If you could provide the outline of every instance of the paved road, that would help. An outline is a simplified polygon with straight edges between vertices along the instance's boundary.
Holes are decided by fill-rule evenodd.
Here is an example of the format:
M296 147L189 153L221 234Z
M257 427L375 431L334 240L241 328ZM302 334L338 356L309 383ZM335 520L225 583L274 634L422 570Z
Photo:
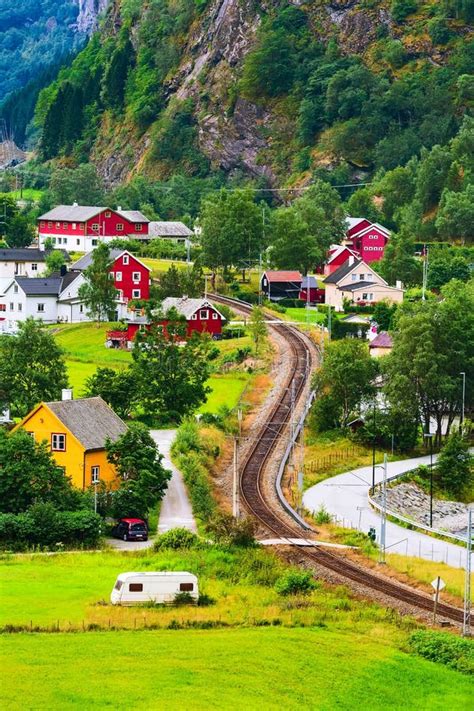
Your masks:
M308 489L303 496L304 506L311 511L316 511L323 505L330 514L335 515L342 525L360 530L367 533L371 526L377 530L377 541L379 541L381 520L379 514L370 507L368 501L368 493L372 479L372 467L368 466L344 473L326 480ZM386 529L386 545L390 552L419 557L424 559L445 562L456 568L464 568L466 563L465 549L455 544L441 541L415 530L409 530L388 521ZM421 464L429 464L429 456L388 463L388 477L408 471ZM383 473L381 468L376 468L376 482L382 481Z
M152 430L151 434L157 445L159 450L163 455L163 463L167 469L172 470L172 477L168 484L167 490L162 502L161 507L158 528L158 532L162 533L171 529L179 527L188 529L196 533L197 529L187 491L181 474L171 461L170 454L171 445L176 434L176 430Z
M158 534L177 527L186 528L194 532L197 530L186 488L181 474L175 467L170 458L170 448L176 434L176 430L170 429L168 430L153 430L149 432L155 441L160 452L163 456L163 463L166 468L172 471L172 476L161 505L158 527ZM111 538L106 541L114 548L120 550L137 550L149 548L153 545L153 540L129 542Z

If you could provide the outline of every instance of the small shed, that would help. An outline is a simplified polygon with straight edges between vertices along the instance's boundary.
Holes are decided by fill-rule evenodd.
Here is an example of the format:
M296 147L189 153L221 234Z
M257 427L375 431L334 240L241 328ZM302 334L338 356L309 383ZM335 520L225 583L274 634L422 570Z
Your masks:
M390 353L393 347L393 341L391 336L386 332L380 332L369 344L370 355L375 358L380 357L386 355Z
M284 298L298 299L302 286L303 277L299 271L265 271L261 278L261 290L270 301L277 301Z

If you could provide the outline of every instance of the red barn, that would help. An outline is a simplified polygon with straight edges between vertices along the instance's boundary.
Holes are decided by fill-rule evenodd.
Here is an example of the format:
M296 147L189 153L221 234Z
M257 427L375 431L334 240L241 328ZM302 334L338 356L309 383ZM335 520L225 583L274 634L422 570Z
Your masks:
M327 261L324 267L324 274L326 277L341 267L350 257L358 258L356 252L346 245L335 245L330 248Z
M110 241L119 238L137 237L148 234L149 221L140 211L124 211L120 207L116 210L102 206L81 206L76 203L72 205L60 205L45 213L38 218L39 247L43 249L46 239L51 238L56 246L67 251L89 252L97 246L100 241Z
M351 239L354 235L370 226L371 222L365 218L358 218L348 217L346 221L347 228L346 231L346 235L347 239Z
M187 326L187 338L194 332L210 334L213 339L220 339L223 323L226 319L211 302L206 299L196 299L185 297L167 297L162 304L162 308L165 318L157 321L156 325L162 326L164 334L169 321L165 316L173 307L178 313L186 318ZM126 332L112 331L107 333L108 345L118 347L127 345L129 348L138 330L149 327L149 319L143 315L133 315L127 324Z
M299 299L306 302L313 303L324 303L324 289L318 287L316 278L313 276L302 276L302 282L301 289L299 293ZM309 290L309 299L308 296L308 288Z
M150 296L150 275L151 269L147 266L135 256L126 250L112 249L110 252L110 256L113 261L109 271L113 275L115 287L119 293L120 301L126 303L130 300L149 300ZM84 271L92 262L92 253L91 251L71 266L71 271Z

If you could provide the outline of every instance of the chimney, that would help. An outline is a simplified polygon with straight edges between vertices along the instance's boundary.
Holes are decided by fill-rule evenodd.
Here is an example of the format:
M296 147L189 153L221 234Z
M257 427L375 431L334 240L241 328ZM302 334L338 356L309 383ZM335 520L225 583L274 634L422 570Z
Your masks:
M396 288L399 289L403 289L403 286L402 281L398 280L396 282Z
M78 207L78 203L77 202L73 202L73 207Z
M118 212L122 211L122 206L120 205L118 205L117 210Z
M354 263L354 256L352 255L350 255L348 259L349 262L349 266L352 266Z
M63 390L62 388L62 401L72 400L73 398L73 393L72 389L68 388L64 388Z
M62 266L61 264L60 273L61 277L65 276L67 272L67 266L63 264Z

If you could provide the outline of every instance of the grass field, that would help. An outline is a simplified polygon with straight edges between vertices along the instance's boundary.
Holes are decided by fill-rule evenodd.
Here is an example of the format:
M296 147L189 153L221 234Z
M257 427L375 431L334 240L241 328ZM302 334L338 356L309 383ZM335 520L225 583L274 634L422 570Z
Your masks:
M209 379L208 384L211 388L211 392L206 403L199 409L200 413L208 412L213 414L217 413L220 407L225 406L232 409L236 406L245 388L251 379L251 375L244 372L235 372L221 375L214 375Z
M186 262L181 260L163 259L140 258L142 262L152 270L151 275L153 277L158 277L162 273L166 272L173 265L180 269L184 269L188 266Z
M354 633L343 633L319 629L239 629L203 631L160 631L6 636L1 639L3 677L2 690L4 709L79 709L140 708L146 711L162 709L312 709L323 711L363 709L369 711L392 709L399 711L466 711L472 707L473 684L468 678L433 663L408 655L377 637L366 638Z
M40 199L44 191L30 188L24 188L22 192L18 190L10 192L9 195L16 200L20 200L21 199L26 201L39 202Z

